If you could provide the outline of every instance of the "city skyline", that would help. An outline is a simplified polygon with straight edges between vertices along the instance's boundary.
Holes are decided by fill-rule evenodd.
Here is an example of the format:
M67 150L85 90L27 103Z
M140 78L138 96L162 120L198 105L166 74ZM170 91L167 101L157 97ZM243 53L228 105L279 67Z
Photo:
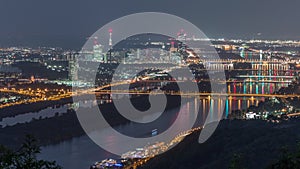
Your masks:
M19 1L15 0L3 0L0 5L0 169L17 169L21 168L40 169L84 168L97 169L152 169L219 168L239 169L243 168L290 169L300 168L300 134L300 77L300 32L299 11L300 1L262 0L245 1L235 0L185 0L144 1L136 0L93 0L89 1L67 0L40 1L36 0Z

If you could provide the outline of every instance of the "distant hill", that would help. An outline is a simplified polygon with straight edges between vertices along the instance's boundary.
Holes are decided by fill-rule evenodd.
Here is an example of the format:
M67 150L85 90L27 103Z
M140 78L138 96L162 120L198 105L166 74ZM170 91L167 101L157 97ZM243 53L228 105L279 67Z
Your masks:
M232 159L235 154L239 154L241 158L240 161L243 168L252 169L265 168L280 158L281 152L281 148L286 145L290 149L294 151L298 141L300 141L300 119L293 119L279 124L268 123L264 121L225 120L221 122L212 137L206 142L202 144L198 143L199 132L194 133L186 138L174 148L152 159L144 166L141 168L146 169L160 168L167 169L195 169L210 168L215 169L228 168Z

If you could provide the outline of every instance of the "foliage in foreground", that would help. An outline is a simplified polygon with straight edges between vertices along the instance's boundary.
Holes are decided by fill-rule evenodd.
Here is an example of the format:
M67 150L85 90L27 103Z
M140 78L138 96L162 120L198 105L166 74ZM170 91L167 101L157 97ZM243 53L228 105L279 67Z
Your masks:
M40 148L37 143L36 139L29 135L27 135L24 142L18 151L13 151L5 147L0 145L0 169L60 169L62 168L55 163L56 162L51 162L43 160L38 160L36 155L40 153Z
M289 151L287 147L283 147L281 150L281 155L279 159L267 167L266 169L300 169L300 143L299 141L297 149L295 152ZM230 162L229 169L243 169L242 164L242 158L240 154L234 154Z
M268 167L268 169L300 169L300 143L298 143L298 146L296 151L294 152L289 151L287 147L283 147L282 150L282 154L279 160Z

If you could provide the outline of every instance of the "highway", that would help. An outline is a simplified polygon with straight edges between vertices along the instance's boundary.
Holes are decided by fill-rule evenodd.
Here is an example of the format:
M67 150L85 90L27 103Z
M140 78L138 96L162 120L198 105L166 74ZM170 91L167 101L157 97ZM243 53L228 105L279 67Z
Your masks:
M191 92L159 91L135 90L107 90L107 88L114 86L122 85L127 84L133 84L137 81L122 81L124 82L119 82L112 84L106 85L101 87L88 89L79 89L72 92L62 91L57 93L50 96L46 96L47 91L24 90L6 89L0 89L0 93L13 93L33 97L27 100L21 100L16 102L1 104L0 108L2 108L21 104L25 104L39 102L52 100L53 101L71 97L74 96L78 96L88 94L93 94L97 95L106 94L125 95L123 94L138 95L159 95L163 94L176 96L189 97L201 96L204 97L227 97L230 99L234 97L246 97L250 98L263 97L267 97L271 98L274 97L283 98L300 97L300 95L296 94L265 94L245 93L247 94L241 93L218 93L196 92ZM173 81L153 81L150 82L175 82ZM147 81L143 81L143 83L147 83ZM229 81L234 82L239 83L236 81ZM282 83L284 82L279 82Z

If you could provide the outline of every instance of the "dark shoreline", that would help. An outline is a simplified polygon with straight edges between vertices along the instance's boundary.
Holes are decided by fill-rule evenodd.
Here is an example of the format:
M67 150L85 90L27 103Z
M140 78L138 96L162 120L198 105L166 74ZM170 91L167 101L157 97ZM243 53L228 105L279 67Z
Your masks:
M0 109L0 120L7 117L13 117L17 115L24 114L31 112L38 112L49 107L57 106L61 106L73 102L72 97L68 97L70 98L64 98L59 100L51 101L41 101L34 103L27 104L23 104L7 107Z

